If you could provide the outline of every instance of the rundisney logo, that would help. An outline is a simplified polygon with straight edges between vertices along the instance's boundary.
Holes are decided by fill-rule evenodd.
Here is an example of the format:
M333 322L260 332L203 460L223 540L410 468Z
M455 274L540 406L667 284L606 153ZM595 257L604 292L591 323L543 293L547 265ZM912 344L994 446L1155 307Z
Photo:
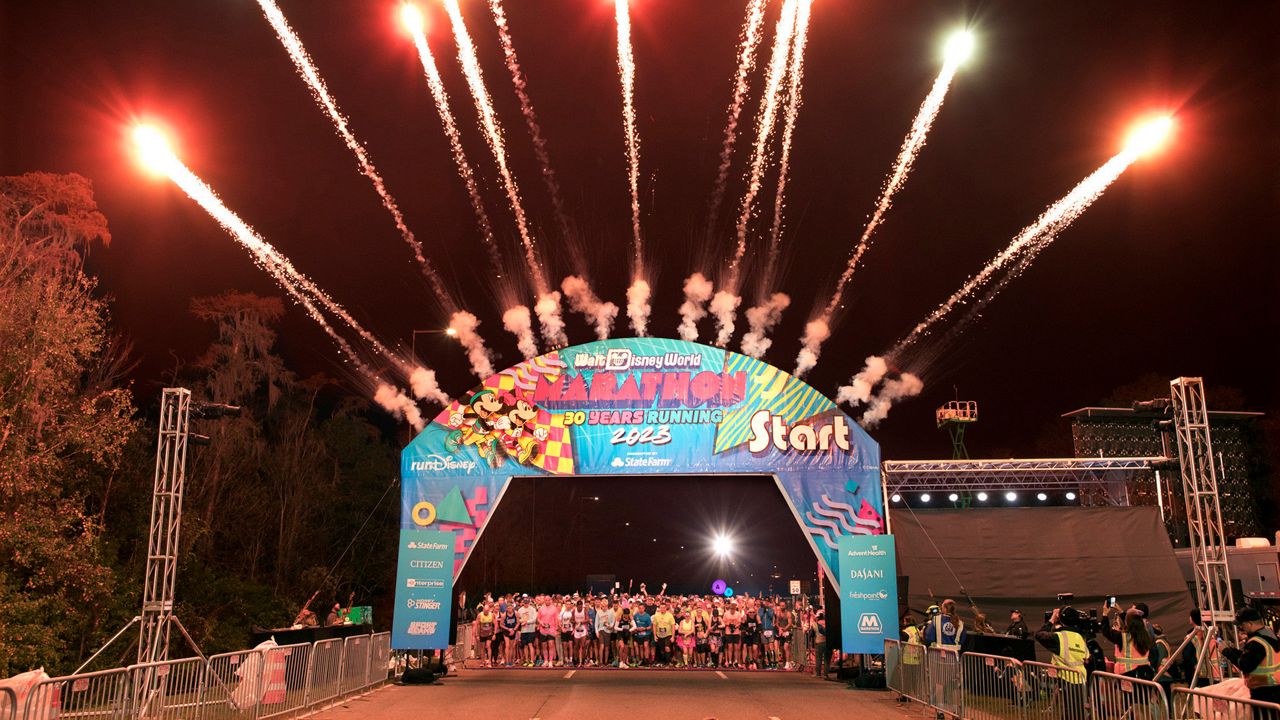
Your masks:
M410 471L428 471L435 472L459 470L470 472L477 467L476 461L468 459L458 459L432 453L421 460L410 461Z

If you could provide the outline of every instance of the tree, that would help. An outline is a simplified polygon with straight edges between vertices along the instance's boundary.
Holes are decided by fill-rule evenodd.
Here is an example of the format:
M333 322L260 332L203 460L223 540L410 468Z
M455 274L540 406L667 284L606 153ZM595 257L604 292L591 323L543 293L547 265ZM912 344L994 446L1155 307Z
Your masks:
M89 180L78 175L34 174L0 178L0 676L41 664L56 665L77 653L111 604L114 577L102 550L100 523L87 502L91 494L101 490L136 428L130 391L112 386L107 304L94 294L95 282L83 273L83 259L95 243L111 241L106 219L96 208Z

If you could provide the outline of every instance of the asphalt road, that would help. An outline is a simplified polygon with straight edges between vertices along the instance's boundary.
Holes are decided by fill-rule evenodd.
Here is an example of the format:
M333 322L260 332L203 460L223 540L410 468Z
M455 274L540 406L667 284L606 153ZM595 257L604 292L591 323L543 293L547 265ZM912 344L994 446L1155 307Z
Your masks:
M895 703L887 691L849 689L846 684L820 680L797 673L682 671L556 670L471 670L428 686L390 686L317 715L324 720L457 720L479 718L490 720L569 720L621 718L639 720L648 718L704 720L794 720L802 718L856 717L862 720L919 718L919 706Z

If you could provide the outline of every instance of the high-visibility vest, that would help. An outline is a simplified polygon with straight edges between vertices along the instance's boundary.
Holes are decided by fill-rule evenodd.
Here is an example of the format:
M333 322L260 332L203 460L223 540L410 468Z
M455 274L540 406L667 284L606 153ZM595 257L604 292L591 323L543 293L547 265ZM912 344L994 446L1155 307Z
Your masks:
M957 641L949 643L943 641L943 630L944 620L947 616L939 614L932 619L933 626L935 633L935 638L933 646L937 647L958 649L960 645L958 641L963 631L964 627L963 621L957 619L953 637Z
M924 653L923 651L922 634L919 627L912 625L903 629L907 637L906 643L902 648L902 660L904 664L915 665L921 664L921 659Z
M1222 666L1220 661L1218 644L1215 638L1211 643L1200 677L1208 677L1216 682L1223 679ZM1197 628L1192 630L1192 643L1196 658L1200 657L1206 633L1203 629ZM1207 675L1203 671L1207 669Z
M1069 670L1061 674L1062 678L1069 683L1078 684L1084 684L1086 677L1086 666L1085 662L1089 655L1089 651L1084 639L1078 632L1066 631L1060 631L1056 633L1059 641L1059 649L1063 654L1055 653L1051 654L1052 665Z
M1122 632L1122 642L1115 647L1115 655L1116 673L1125 674L1139 667L1149 664L1149 652L1139 652L1130 635L1126 632Z
M1261 637L1254 636L1249 638L1247 642L1255 642L1263 648L1265 654L1263 660L1245 678L1247 686L1251 688L1273 686L1280 685L1280 654L1275 651L1272 646Z

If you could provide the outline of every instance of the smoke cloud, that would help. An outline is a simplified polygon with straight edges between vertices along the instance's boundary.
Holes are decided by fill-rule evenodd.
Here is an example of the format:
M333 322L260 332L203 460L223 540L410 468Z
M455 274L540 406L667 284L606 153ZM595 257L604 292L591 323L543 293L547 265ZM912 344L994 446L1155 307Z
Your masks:
M836 401L854 406L866 403L870 400L874 387L888 374L888 364L884 357L872 355L866 358L864 368L853 377L849 385L838 388Z
M532 326L532 316L528 307L524 305L515 305L505 311L502 318L504 328L513 334L517 340L517 346L524 359L530 359L538 355L538 348L534 336Z
M796 370L793 374L797 377L802 377L817 364L820 354L821 346L831 335L830 325L826 319L818 318L807 322L802 340L802 348L798 354Z
M618 306L611 302L602 302L592 290L585 278L572 274L562 281L561 288L573 311L583 314L594 327L598 340L604 340L608 338L612 330L614 322L619 312Z
M564 323L561 311L561 293L557 291L550 291L538 296L534 311L538 318L541 328L543 338L549 348L563 347L569 343L564 330Z
M455 337L465 350L473 373L482 381L493 375L492 357L483 340L476 330L480 322L474 314L466 311L459 311L454 313L450 320L450 326L455 332Z
M631 326L636 335L642 337L647 336L647 327L651 311L650 301L651 293L651 288L648 282L637 277L627 291L627 312Z
M434 370L422 367L417 367L412 370L410 377L410 385L415 398L422 400L427 400L446 405L451 401L448 395L442 391L438 384Z
M736 311L742 300L741 296L735 295L726 290L721 290L715 294L710 303L710 311L715 318L717 327L716 345L723 347L727 345L735 330Z
M398 419L405 419L415 431L421 431L424 426L422 415L416 403L401 390L385 383L380 383L377 387L374 398L375 402L385 409Z
M774 328L781 318L783 313L791 303L790 297L784 293L775 292L763 303L746 311L749 330L742 338L742 349L744 353L754 358L761 358L771 345L773 340L766 338L767 333Z
M697 323L707 316L706 304L711 299L714 289L712 283L699 272L695 272L687 278L683 286L685 301L678 310L682 318L678 328L678 332L681 338L687 341L696 341L698 337Z
M886 417L892 405L898 400L918 395L922 391L924 386L922 380L914 374L908 373L903 373L900 378L886 380L880 392L871 402L868 408L859 421L862 426L866 428L874 427Z

